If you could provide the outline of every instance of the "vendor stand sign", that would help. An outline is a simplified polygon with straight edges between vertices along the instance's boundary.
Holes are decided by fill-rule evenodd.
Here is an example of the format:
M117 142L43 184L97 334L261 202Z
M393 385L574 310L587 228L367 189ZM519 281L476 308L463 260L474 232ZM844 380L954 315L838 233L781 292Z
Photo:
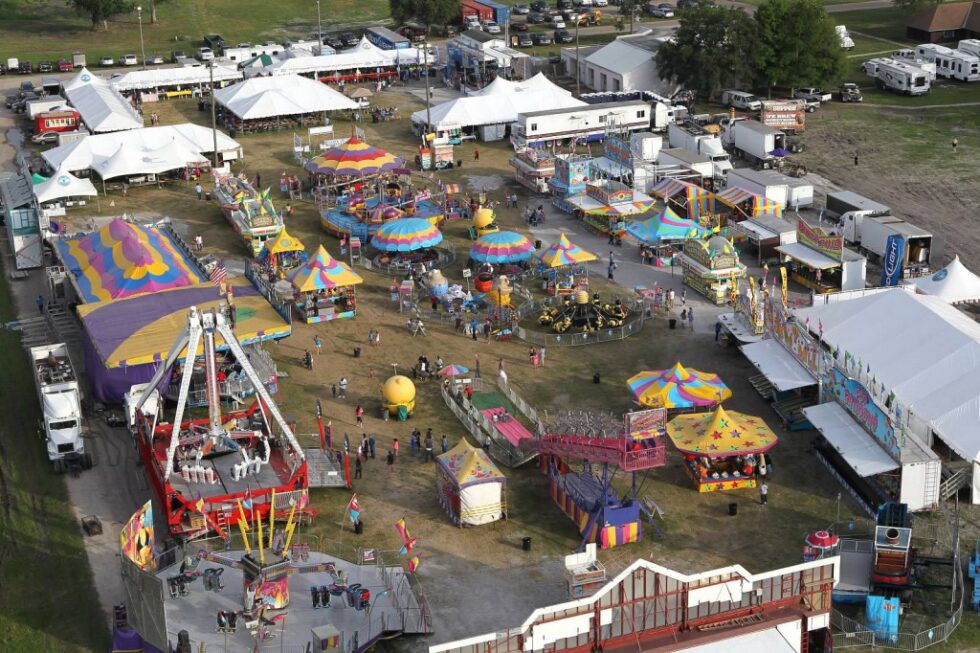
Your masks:
M765 323L768 331L773 338L779 342L810 372L816 377L820 377L818 350L817 344L806 328L797 322L787 311L783 310L781 303L770 298L766 302L766 312Z
M135 512L119 533L121 554L143 570L156 571L156 555L152 501L147 501L140 509Z
M629 412L624 415L624 429L629 438L638 440L652 437L661 436L666 433L666 408L654 408L650 409Z
M822 228L811 226L802 219L797 224L798 242L837 261L842 261L844 241L843 236L831 235L826 233Z
M633 157L630 145L622 139L614 136L608 136L605 141L604 148L604 153L605 157L628 168L633 165Z
M860 425L879 442L882 447L895 461L900 462L900 447L890 420L887 414L877 406L868 390L858 381L847 376L833 367L824 380L825 387Z

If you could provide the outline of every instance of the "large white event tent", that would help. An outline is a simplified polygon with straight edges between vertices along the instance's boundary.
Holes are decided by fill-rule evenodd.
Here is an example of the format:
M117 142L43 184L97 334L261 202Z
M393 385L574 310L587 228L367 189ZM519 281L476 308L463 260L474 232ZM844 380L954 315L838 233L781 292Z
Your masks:
M504 127L517 120L518 114L546 110L581 107L587 104L573 97L571 92L558 86L540 73L529 79L521 82L514 82L498 78L486 87L466 97L459 98L431 107L429 114L432 128L438 132L477 127L483 140L498 139L504 137ZM412 113L412 122L424 127L428 119L426 109ZM489 129L490 125L500 125L498 129Z
M125 144L130 152L154 153L157 157L161 148L173 145L172 151L186 158L181 167L206 161L208 157L202 155L212 152L214 136L211 129L189 123L184 124L153 127L114 133L93 135L80 140L44 151L41 155L51 168L58 170L80 171L92 169L101 174L100 170L105 170L104 161L118 155L116 165L125 160L126 152L120 154L120 146ZM216 131L218 152L224 162L241 157L241 145L221 131Z
M62 85L65 96L69 102L79 113L87 129L94 133L112 132L136 129L143 126L143 119L129 101L103 79L93 74L86 68L82 68L80 72Z
M373 69L404 65L413 65L423 61L420 51L414 48L387 50L380 48L363 37L355 48L333 54L318 56L303 56L286 58L275 62L261 70L261 74L270 74L275 76L317 73L327 73L345 70L359 70L366 73Z
M320 113L339 110L358 108L358 103L318 81L296 75L273 77L256 77L215 92L215 98L218 104L223 106L241 120L250 120Z
M847 293L827 298L828 303L796 310L796 322L822 327L821 341L834 352L839 364L849 361L860 381L870 388L881 406L890 406L900 414L896 422L927 444L931 444L934 436L940 439L958 456L974 464L973 485L973 503L980 503L980 345L980 325L956 308L935 296L915 294L909 289L896 288L870 293Z
M119 73L112 76L109 81L109 86L118 91L144 90L174 87L188 87L206 85L211 85L212 75L216 86L220 86L227 82L242 80L244 75L241 71L234 67L215 65L213 70L203 66L185 66L170 68L157 68Z
M59 170L48 179L33 186L33 190L38 203L43 204L70 197L82 197L97 196L98 192L90 180L77 177L66 170Z
M913 284L919 292L937 297L951 304L980 302L980 277L965 267L957 255L947 266L930 276L919 278Z

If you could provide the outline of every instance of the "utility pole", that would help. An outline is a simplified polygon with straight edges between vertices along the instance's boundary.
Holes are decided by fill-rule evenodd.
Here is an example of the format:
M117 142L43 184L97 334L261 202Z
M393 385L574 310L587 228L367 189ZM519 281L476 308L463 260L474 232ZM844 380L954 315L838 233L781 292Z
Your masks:
M146 71L146 61L141 17L142 17L142 6L137 6L136 8L138 16L139 31L140 37L140 43L142 59L142 69Z
M428 43L427 41L422 44L423 54L425 83L426 115L427 120L426 127L426 135L431 131L431 104L429 78L428 60L427 59Z
M580 22L579 17L576 17L575 34L575 50L576 72L576 95L581 96L581 92L580 83L581 79L580 60L579 24Z
M213 143L212 166L212 172L218 168L218 151L217 140L216 117L216 101L214 81L214 62L212 59L208 64L210 81L210 100L211 120Z
M317 12L317 18L318 32L317 30L318 43L321 47L323 44L323 36L321 18L320 4L320 0L316 0ZM322 49L320 53L322 55Z

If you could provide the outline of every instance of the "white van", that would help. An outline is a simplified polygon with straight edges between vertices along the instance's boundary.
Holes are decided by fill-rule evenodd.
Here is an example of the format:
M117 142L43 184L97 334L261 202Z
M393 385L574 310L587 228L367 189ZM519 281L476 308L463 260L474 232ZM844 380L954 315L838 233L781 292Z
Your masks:
M749 111L759 111L762 107L761 101L753 94L737 90L723 90L721 97L721 103L726 106Z

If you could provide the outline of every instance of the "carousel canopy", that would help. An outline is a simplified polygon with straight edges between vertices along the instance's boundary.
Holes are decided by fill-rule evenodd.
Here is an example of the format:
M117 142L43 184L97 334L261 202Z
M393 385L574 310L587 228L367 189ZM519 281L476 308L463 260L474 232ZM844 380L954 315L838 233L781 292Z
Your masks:
M549 268L558 268L597 260L597 256L589 252L570 242L563 232L556 243L540 254L540 258L543 264Z
M321 244L315 256L311 258L303 265L294 270L289 276L289 280L296 289L301 292L312 292L356 285L362 283L363 279L351 270L349 266L331 257Z
M695 221L682 218L669 208L665 208L656 215L645 221L628 224L626 228L627 233L643 243L652 244L670 240L684 240L690 238L698 238L708 234L709 230L701 226Z
M638 402L645 406L663 408L687 408L713 406L731 398L732 392L718 375L685 368L678 362L671 369L641 372L627 380L627 384Z
M308 171L318 174L337 176L362 176L380 173L402 166L403 162L400 158L378 148L373 147L354 136L344 144L330 149L307 163L305 167Z
M475 242L470 251L470 258L476 261L484 263L513 263L523 261L529 258L534 248L532 243L525 237L518 233L510 231L501 231L484 235Z
M289 252L295 252L304 251L305 247L303 243L297 238L290 235L284 227L276 237L269 241L265 241L264 248L270 254L279 254Z
M914 282L916 289L921 293L933 295L951 304L980 302L980 277L965 267L957 256L947 266L930 276L920 278Z
M421 218L403 218L386 223L381 226L371 239L371 245L377 249L390 252L409 252L436 246L443 240L442 232L428 220Z
M667 425L667 434L680 452L710 457L724 457L760 453L770 450L777 442L777 436L762 419L732 411L727 411L719 405L713 412L676 415Z

